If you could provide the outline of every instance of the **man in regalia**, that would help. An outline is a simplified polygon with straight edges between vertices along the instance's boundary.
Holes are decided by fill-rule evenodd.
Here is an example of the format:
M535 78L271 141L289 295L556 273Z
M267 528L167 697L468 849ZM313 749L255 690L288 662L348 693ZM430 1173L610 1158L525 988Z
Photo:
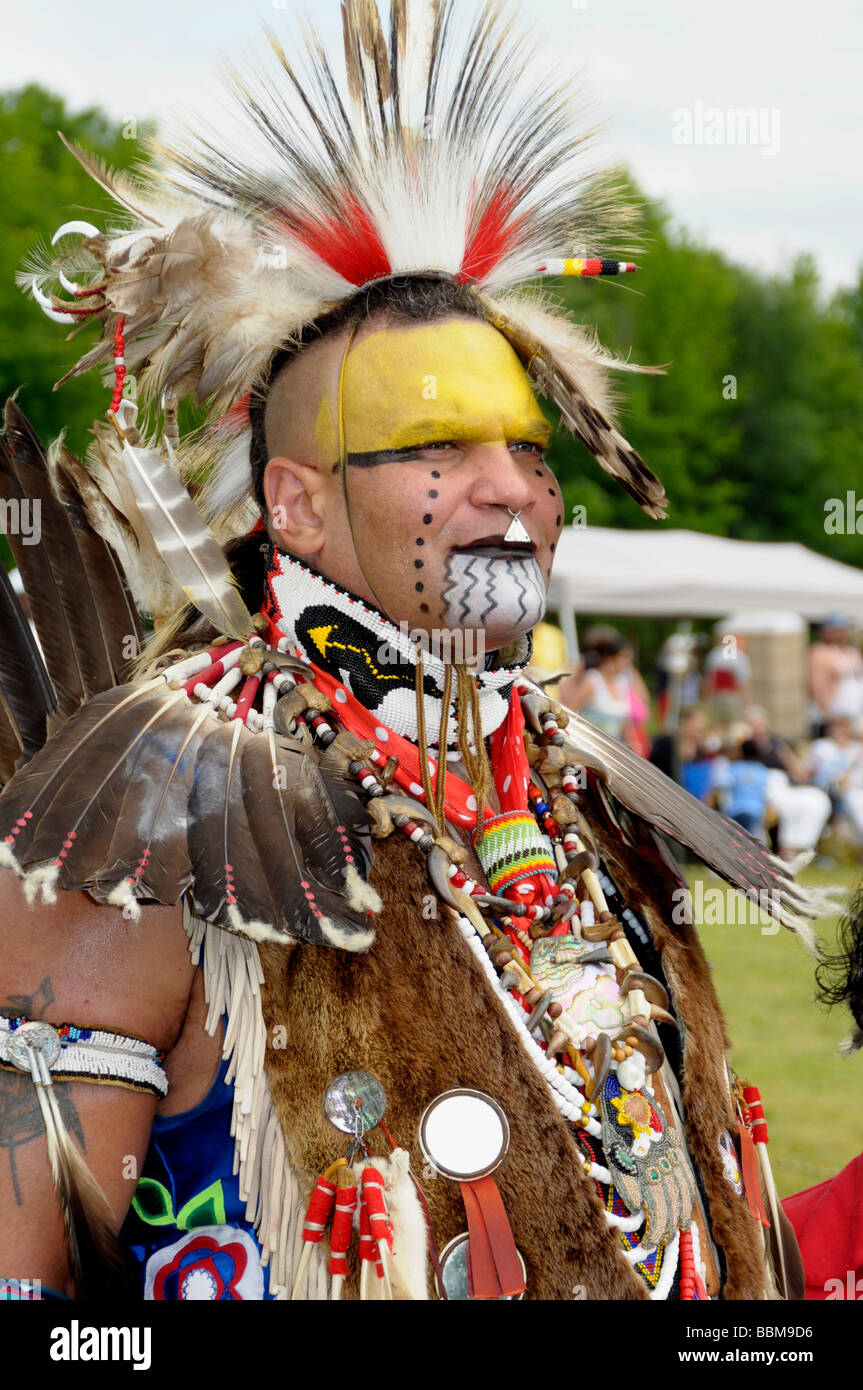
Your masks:
M45 664L9 591L5 603L0 749L9 783L0 801L2 981L0 988L0 1276L41 1278L44 1296L99 1297L121 1286L146 1299L396 1297L676 1299L795 1297L801 1290L795 1245L774 1196L756 1096L730 1073L721 1014L666 835L679 839L744 892L773 891L781 919L799 930L813 910L779 861L616 742L550 701L524 676L564 517L559 486L546 460L553 413L652 516L664 516L663 487L611 422L606 375L618 364L547 299L512 288L544 274L622 274L635 265L607 257L628 208L612 183L580 167L583 140L566 87L538 81L506 16L440 3L393 6L387 33L371 3L345 5L345 92L314 37L299 64L275 46L273 72L239 86L254 145L178 144L140 187L92 169L124 210L121 228L67 224L28 288L54 320L97 319L103 333L74 369L112 368L114 395L84 467L59 445L46 454L16 403L8 403L1 472L4 494L41 497L44 554L17 549ZM186 395L208 404L208 426L181 440L176 405ZM124 644L144 615L154 630L131 670Z

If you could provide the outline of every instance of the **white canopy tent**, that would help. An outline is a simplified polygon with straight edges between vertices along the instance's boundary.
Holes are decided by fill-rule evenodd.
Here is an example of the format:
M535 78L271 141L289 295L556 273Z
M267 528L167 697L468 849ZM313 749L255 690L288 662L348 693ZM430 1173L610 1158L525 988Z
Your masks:
M609 528L569 526L564 531L557 546L548 606L559 614L565 632L569 614L606 614L684 617L722 617L729 613L755 610L792 612L816 622L837 610L863 622L863 570L823 557L800 544L740 541L684 530L623 531Z

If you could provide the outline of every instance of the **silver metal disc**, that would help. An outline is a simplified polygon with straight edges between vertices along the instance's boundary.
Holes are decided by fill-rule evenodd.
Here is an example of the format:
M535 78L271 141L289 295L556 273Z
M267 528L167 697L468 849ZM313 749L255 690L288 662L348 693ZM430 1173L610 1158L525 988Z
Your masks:
M466 1088L456 1088L437 1097L427 1108L420 1121L419 1138L423 1153L435 1169L450 1178L463 1181L476 1180L494 1171L503 1159L508 1149L510 1134L507 1118L501 1106L485 1093Z
M374 1128L383 1117L386 1107L386 1097L379 1080L367 1073L355 1071L339 1075L328 1086L324 1100L324 1111L333 1125L344 1132L352 1134L357 1132L357 1117L359 1116L361 1132L366 1132Z
M469 1246L469 1234L465 1232L453 1238L442 1250L440 1260L442 1282L449 1301L466 1301L470 1299L467 1265L467 1257ZM499 1301L520 1301L526 1296L522 1294L515 1296L503 1296ZM526 1269L522 1255L517 1251L520 1263L526 1280Z
M61 1041L56 1029L50 1024L32 1021L23 1024L17 1029L7 1034L6 1051L9 1059L23 1071L30 1072L32 1053L41 1053L49 1069L59 1056L61 1051Z

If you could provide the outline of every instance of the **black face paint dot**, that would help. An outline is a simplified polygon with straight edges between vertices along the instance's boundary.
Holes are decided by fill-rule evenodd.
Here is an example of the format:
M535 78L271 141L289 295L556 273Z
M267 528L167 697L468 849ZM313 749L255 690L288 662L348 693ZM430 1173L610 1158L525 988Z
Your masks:
M420 605L420 610L424 613L429 613L429 605L425 602Z
M417 538L415 542L417 546L423 546L424 544L424 539L422 538Z
M428 496L433 499L436 499L438 496L438 491L434 489L428 491Z
M424 563L423 560L415 559L414 564L415 568L419 569L423 567Z
M417 582L415 585L415 592L422 592L424 588L423 582Z
M439 479L441 475L439 471L433 470L430 476L435 479Z
M541 469L537 469L535 470L536 476L542 477L542 471Z
M550 552L553 554L555 549L555 545L553 542L549 547Z
M562 518L559 514L556 518L556 523L555 523L558 527L562 524Z
M548 492L550 496L555 496L555 490L552 488L548 488Z
M423 524L427 525L432 523L433 518L433 514L428 513L423 516Z

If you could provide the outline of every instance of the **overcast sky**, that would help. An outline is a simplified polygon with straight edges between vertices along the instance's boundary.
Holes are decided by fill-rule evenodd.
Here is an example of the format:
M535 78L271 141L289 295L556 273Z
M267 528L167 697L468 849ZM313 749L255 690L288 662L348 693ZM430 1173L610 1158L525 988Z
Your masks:
M611 123L607 152L626 161L650 198L664 198L678 221L737 260L774 270L801 251L813 252L828 288L852 281L863 258L863 193L861 189L861 57L863 53L863 7L858 0L720 0L522 0L519 8L558 59L585 69L599 113ZM220 58L261 50L264 23L287 35L298 10L294 0L143 0L127 5L114 0L43 1L30 7L0 0L3 42L0 48L0 88L36 81L62 93L74 107L99 103L120 121L133 117L164 120L179 110L210 110ZM326 39L339 42L338 0L316 0L312 10ZM744 134L727 114L743 109L758 112L758 124Z

